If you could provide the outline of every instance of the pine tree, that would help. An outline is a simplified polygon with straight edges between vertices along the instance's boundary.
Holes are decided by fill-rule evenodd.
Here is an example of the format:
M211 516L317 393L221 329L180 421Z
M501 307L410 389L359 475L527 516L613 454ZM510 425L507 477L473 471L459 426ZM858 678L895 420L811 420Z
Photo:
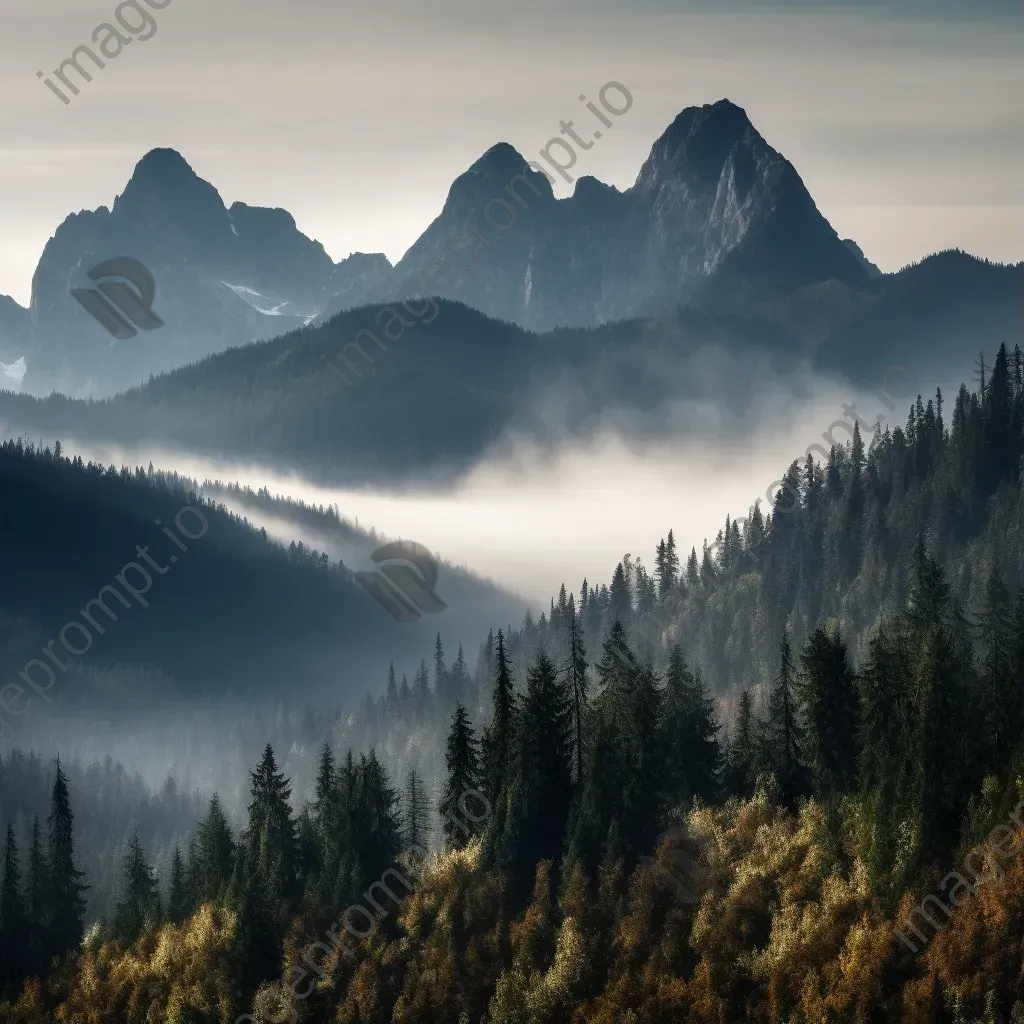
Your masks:
M221 808L219 798L216 794L211 798L206 819L198 824L194 876L195 890L192 897L197 904L209 901L219 901L223 896L231 877L235 861L235 843L228 821Z
M546 654L541 653L528 675L508 802L509 806L500 842L499 864L513 869L521 882L531 875L538 861L560 855L571 802L572 726L570 697L553 664Z
M6 837L2 885L0 895L0 980L17 984L21 979L26 968L25 945L26 918L24 901L21 890L20 859L13 825L8 818Z
M483 746L483 765L485 794L492 805L497 803L510 762L512 751L515 705L515 699L509 657L506 651L503 633L499 628L496 640L495 669L495 680L492 698L492 721L484 733Z
M659 597L662 599L679 584L680 560L677 551L673 530L670 528L666 544L664 565L665 573L665 591L659 593Z
M427 849L431 836L430 808L423 781L414 767L408 771L404 795L404 811L402 829L402 841L407 848L414 850Z
M428 712L431 706L431 694L428 669L425 660L421 660L421 663L414 677L413 686L413 695L414 707L417 721L422 724L426 722Z
M79 946L84 935L84 918L86 903L83 894L89 888L80 881L85 875L75 866L74 845L74 816L71 809L67 781L58 756L51 800L51 809L48 821L48 901L46 917L49 927L48 956L59 956Z
M247 847L247 860L256 876L271 887L270 891L279 899L291 893L296 880L297 845L295 823L289 802L291 791L288 781L278 770L272 747L268 742L258 767L251 773L251 797L248 809L248 826L243 837Z
M756 770L758 761L756 724L753 709L753 699L748 689L744 690L739 696L733 736L729 745L728 760L729 783L731 792L743 798L748 798L753 794L756 778Z
M701 680L688 670L680 646L676 645L671 650L666 682L664 725L665 730L666 782L671 799L688 801L697 795L708 803L718 796L722 755L717 736L720 727L716 719L715 702L708 694Z
M570 698L572 705L573 727L573 746L575 754L576 778L577 785L581 785L583 780L584 744L584 725L587 706L587 671L588 667L580 623L574 611L571 609L569 627L569 659L567 669L567 679Z
M443 648L439 632L436 636L434 659L434 692L438 705L442 712L446 709L448 698L448 672L445 664Z
M389 720L396 720L399 714L400 701L394 668L393 660L389 665L389 672L386 696L386 704L388 711L388 716Z
M458 704L454 713L446 747L446 762L447 780L440 808L443 832L448 846L459 849L480 832L480 823L472 820L476 812L466 815L460 802L466 794L477 791L480 784L480 758L478 746L466 709L462 704Z
M155 923L159 917L159 901L157 885L152 869L145 860L137 831L134 827L123 863L124 888L122 898L119 903L114 917L114 933L116 938L125 945L133 944L146 928Z
M460 643L457 657L448 674L448 697L453 706L462 703L469 701L471 684L462 644Z
M393 865L403 843L403 824L398 812L399 800L386 771L372 749L368 757L361 757L356 772L356 785L351 805L350 826L354 878L361 872L370 877L376 877Z
M188 887L186 883L184 863L179 845L175 844L172 857L171 872L167 897L167 913L168 921L172 924L177 924L186 919L192 909L189 901Z
M600 691L594 703L595 713L607 722L616 744L615 763L617 767L609 814L618 820L625 847L633 854L649 849L658 833L657 825L664 789L662 744L664 740L663 695L651 666L639 664L628 642L624 627L617 621L612 624L603 645L602 656L596 667ZM605 830L610 820L599 823Z
M979 703L982 729L981 744L984 753L983 764L987 770L996 770L1006 761L1011 745L1020 738L1022 726L1022 692L1019 686L1015 664L1013 611L1008 591L999 573L993 570L987 585L985 606L981 618L981 636L984 653L980 678L981 691Z
M799 722L800 713L797 697L795 671L788 632L784 631L780 646L780 668L769 697L768 716L765 726L766 760L775 777L784 800L790 805L806 790L801 748L802 732Z
M632 614L633 598L630 581L626 573L626 567L622 561L616 567L609 590L610 603L608 610L608 622L612 623L617 621L627 625Z
M49 946L49 872L41 834L41 827L38 816L33 816L28 862L28 873L24 900L26 917L31 926L27 934L26 951L26 971L30 974L42 971Z
M859 711L856 682L848 663L846 648L837 628L817 628L800 654L801 667L798 688L805 730L804 753L816 797L826 798L835 793L852 792L857 778L857 738L859 730Z
M317 851L322 865L335 867L337 844L339 836L339 797L335 758L328 742L324 742L321 749L315 792L315 801L312 807L312 823Z

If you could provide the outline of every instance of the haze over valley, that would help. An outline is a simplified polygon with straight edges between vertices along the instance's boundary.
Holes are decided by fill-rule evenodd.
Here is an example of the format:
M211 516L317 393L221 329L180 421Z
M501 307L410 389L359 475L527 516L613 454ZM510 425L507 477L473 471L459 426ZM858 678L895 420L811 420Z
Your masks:
M303 1L272 29L258 6L221 34L235 0L202 16L164 0L130 0L79 45L53 38L33 81L58 111L18 123L15 170L0 171L0 208L12 247L1 263L0 310L0 977L0 1024L270 1024L723 1024L1019 1024L1023 1021L1024 739L1024 251L994 211L1021 212L1013 193L1020 10L995 0L968 11L907 0L815 10L783 0L766 5L555 4L517 14L445 0L426 14L397 0L357 13ZM23 287L33 226L55 209L24 170L35 144L41 182L54 155L84 175L57 217ZM529 120L506 101L480 114L512 72L543 110L573 111L544 146L519 144ZM9 15L33 50L63 1ZM353 249L336 259L340 217ZM164 50L180 54L171 90Z

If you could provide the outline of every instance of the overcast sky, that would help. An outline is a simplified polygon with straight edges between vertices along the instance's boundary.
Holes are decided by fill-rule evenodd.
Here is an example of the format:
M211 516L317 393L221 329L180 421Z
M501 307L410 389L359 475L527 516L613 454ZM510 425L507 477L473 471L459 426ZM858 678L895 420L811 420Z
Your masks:
M152 14L158 29L149 41L135 40L65 107L35 76L39 69L49 74L103 22L112 22L117 0L0 0L0 290L27 304L32 273L45 242L69 212L111 204L142 154L156 146L176 147L225 200L288 208L304 232L320 240L336 261L355 251L384 251L394 262L440 209L451 181L493 143L505 139L531 159L567 118L589 117L577 98L614 78L631 89L635 105L579 161L576 170L628 188L653 142L683 107L727 97L744 107L763 136L793 162L826 217L884 270L893 270L938 249L957 246L1000 261L1024 259L1024 110L1024 18L1019 0L785 3L692 3L688 0L515 0L381 0L358 5L330 0L175 0Z

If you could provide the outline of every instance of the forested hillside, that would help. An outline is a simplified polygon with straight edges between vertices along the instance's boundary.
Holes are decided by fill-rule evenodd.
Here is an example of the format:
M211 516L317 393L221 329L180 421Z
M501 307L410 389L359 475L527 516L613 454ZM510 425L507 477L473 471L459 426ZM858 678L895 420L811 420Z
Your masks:
M610 582L552 602L550 613L511 632L496 627L471 670L462 651L449 669L439 638L433 666L373 697L346 723L348 744L398 748L433 738L445 761L435 793L414 765L396 774L375 754L324 743L310 799L297 801L269 743L253 768L243 828L234 829L213 801L178 867L157 884L145 843L128 849L122 900L111 920L0 1013L9 1022L98 1020L200 1022L255 1020L488 1024L876 1021L996 1024L1023 1020L1024 873L1024 584L1020 554L1024 398L1020 355L1003 350L977 393L959 392L947 425L941 398L913 406L907 426L833 450L826 465L794 463L787 471L789 514L780 503L740 528L730 521L715 549L681 559L673 535L658 545L652 574L634 560L619 566ZM8 882L0 912L17 920L29 894Z
M216 702L226 696L283 698L300 685L300 707L316 697L352 706L372 679L381 677L390 657L409 659L433 638L437 624L397 622L355 582L349 567L299 543L284 547L221 507L196 496L197 483L172 475L104 466L66 457L57 446L39 449L20 440L0 444L0 486L8 497L0 508L0 668L5 680L16 680L28 661L43 658L48 640L57 643L56 681L49 680L46 660L27 671L42 690L27 713L33 725L56 697L60 709L102 708L126 716L200 696ZM522 609L520 599L447 566L442 584L453 606L444 618L446 629L481 631L492 614ZM324 521L338 531L345 529L336 509L324 510ZM25 706L18 702L15 729Z
M434 299L347 311L322 324L230 350L149 380L145 385L104 401L76 401L58 393L42 399L0 391L0 423L30 436L184 448L218 457L240 456L321 481L360 481L458 474L510 430L547 442L567 434L585 436L607 412L620 406L629 411L631 430L645 437L665 436L665 410L689 399L708 399L738 415L718 419L718 431L741 431L742 414L768 378L788 392L794 371L812 366L843 374L857 385L884 365L928 366L935 379L959 380L969 369L970 355L961 340L968 335L990 351L1001 339L1021 340L1018 307L1021 267L993 266L952 251L865 286L863 295L832 281L758 308L708 310L683 306L666 316L535 334L450 301ZM952 280L967 282L959 294Z

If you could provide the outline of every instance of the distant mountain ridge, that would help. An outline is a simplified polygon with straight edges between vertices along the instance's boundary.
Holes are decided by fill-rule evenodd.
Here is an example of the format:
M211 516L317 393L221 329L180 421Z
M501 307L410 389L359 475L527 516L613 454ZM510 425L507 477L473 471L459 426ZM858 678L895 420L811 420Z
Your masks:
M156 148L140 160L129 182L110 207L70 215L47 243L33 278L29 338L21 338L29 366L24 387L37 395L55 390L82 397L107 395L140 383L140 377L167 371L217 351L287 332L309 321L322 309L337 286L353 302L365 301L367 271L358 255L353 269L344 260L336 266L320 244L302 235L288 211L250 206L237 201L227 208L216 189L197 175L176 151ZM141 261L157 279L155 308L166 326L118 345L69 295L71 287L89 287L88 269L118 255ZM371 263L371 271L380 272L380 265Z
M618 321L593 328L564 328L541 335L446 299L397 337L381 332L379 307L364 306L280 337L214 355L102 403L0 394L0 429L34 438L171 445L217 457L238 456L326 482L389 483L457 476L510 434L548 445L572 436L585 439L610 417L637 439L675 437L672 411L705 400L718 405L723 436L741 429L752 401L768 387L798 388L808 367L844 377L856 387L877 383L888 367L900 365L925 393L968 377L979 349L993 354L1001 342L1024 346L1019 309L1023 268L991 265L954 250L855 288L833 278L731 314L683 305L665 316ZM368 338L389 339L382 352Z
M28 364L21 390L41 396L56 390L74 397L104 397L226 349L287 334L306 325L325 323L338 313L412 294L441 296L534 331L598 326L616 321L672 315L684 305L716 315L780 318L804 343L827 337L888 282L851 239L840 239L816 206L794 167L758 133L741 107L723 100L683 110L654 144L633 185L624 192L588 176L578 178L572 196L556 200L549 181L506 142L493 146L454 180L442 210L394 268L383 254L354 253L335 265L320 244L301 233L289 212L234 203L230 206L173 150L157 149L144 156L114 205L69 216L46 246L34 276L30 311L0 299L0 361L9 366L21 356ZM70 288L91 286L86 273L98 263L121 255L143 262L156 279L155 309L165 326L117 343L69 295ZM516 215L506 230L483 218L494 199L502 199ZM424 280L426 266L450 266L434 288ZM980 273L998 276L1002 268L986 267Z
M560 326L592 326L614 320L661 314L683 302L732 307L833 278L853 286L864 284L876 269L839 237L817 209L793 166L763 140L741 108L724 99L718 103L685 109L656 141L633 186L624 193L591 177L579 178L572 197L556 200L547 177L526 167L526 159L505 143L492 148L453 183L443 210L397 265L395 274L404 282L414 280L431 258L446 258L457 269L469 261L463 241L475 216L476 258L444 295L540 332ZM505 196L514 177L518 219L505 233L481 222L488 200Z

